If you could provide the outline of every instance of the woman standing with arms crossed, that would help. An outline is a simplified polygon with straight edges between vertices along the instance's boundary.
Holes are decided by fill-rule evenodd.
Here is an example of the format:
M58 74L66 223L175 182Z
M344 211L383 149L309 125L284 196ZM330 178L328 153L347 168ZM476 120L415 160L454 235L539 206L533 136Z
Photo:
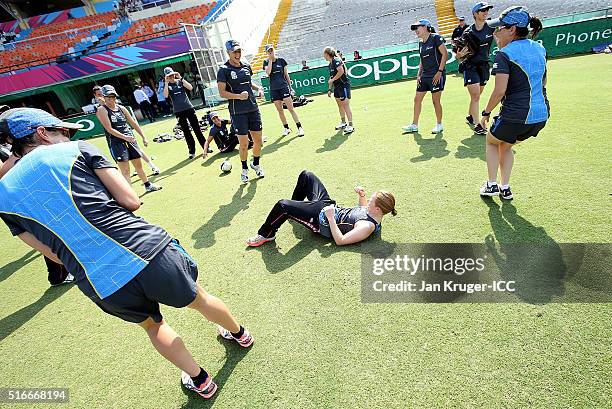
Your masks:
M277 110L284 128L282 136L288 136L291 131L284 113L283 103L285 104L296 124L298 131L297 136L304 136L304 131L293 104L291 83L287 67L287 62L282 58L277 58L275 54L275 50L272 44L265 45L265 50L269 57L263 63L263 67L268 77L269 77L271 98Z
M338 105L341 121L339 125L334 128L337 130L344 130L345 135L350 134L354 131L352 113L350 106L351 92L350 83L347 74L345 65L341 58L337 56L336 52L333 47L328 46L323 49L324 58L329 62L330 79L328 81L328 98L333 94ZM348 125L346 121L348 118Z
M523 7L512 7L505 10L499 18L491 21L490 26L496 28L495 37L500 50L496 55L492 72L495 77L495 88L482 115L481 126L486 127L492 110L502 101L501 113L495 117L486 138L486 155L488 179L480 190L481 196L501 196L502 199L511 200L513 195L510 189L509 182L514 160L512 148L515 144L536 136L545 126L550 114L550 109L546 94L546 50L542 45L528 38L533 38L542 30L542 22L536 17L531 17ZM501 172L501 187L497 183L497 175L498 167Z

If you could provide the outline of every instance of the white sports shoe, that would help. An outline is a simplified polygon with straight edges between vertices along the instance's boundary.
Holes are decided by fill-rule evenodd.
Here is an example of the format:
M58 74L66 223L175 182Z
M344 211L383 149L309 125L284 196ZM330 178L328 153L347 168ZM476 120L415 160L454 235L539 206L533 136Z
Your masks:
M344 133L345 135L350 134L354 132L354 127L350 125L347 125L344 129Z
M242 169L241 178L241 183L245 184L249 182L248 171L248 169Z
M418 132L418 125L414 124L409 124L411 125L403 126L402 129L403 131L409 133L413 133Z
M299 129L298 127L298 131L297 136L300 137L304 136L305 134L304 130L301 126Z
M250 166L254 171L255 171L258 178L262 178L264 177L264 173L263 168L259 165L255 166L251 161Z
M161 173L159 168L156 165L152 164L150 165L152 172L152 174L155 175L159 175Z
M432 129L431 133L433 134L437 134L442 132L443 130L444 129L442 124L440 123L441 124L436 124L436 126Z
M347 123L343 122L342 122L334 128L336 129L334 130L339 130L343 129L347 127Z
M291 133L291 129L287 128L284 128L282 135L283 137L287 136Z
M151 183L147 186L145 186L145 191L148 192L153 192L161 190L163 188L160 186L158 186L152 183Z

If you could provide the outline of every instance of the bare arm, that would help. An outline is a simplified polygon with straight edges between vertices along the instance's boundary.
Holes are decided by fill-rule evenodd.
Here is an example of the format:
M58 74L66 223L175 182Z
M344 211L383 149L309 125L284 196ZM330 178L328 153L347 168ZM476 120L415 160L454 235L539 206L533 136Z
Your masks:
M333 216L329 221L330 227L331 232L335 242L338 246L353 244L364 240L369 237L376 227L370 222L363 220L356 223L353 229L349 232L343 235L340 230Z
M290 89L291 90L293 90L291 83L291 80L288 72L288 68L286 65L284 68L284 78L285 78Z
M210 143L214 138L210 133L203 147L203 152L202 157L205 158L206 158L208 154L208 150Z
M193 86L187 81L185 79L181 79L183 87L185 88L189 91L193 90Z
M48 258L58 264L63 265L63 264L56 254L52 252L51 248L50 248L41 242L34 236L28 232L23 232L17 236L25 243L29 246L41 253Z
M102 168L100 169L95 169L95 173L112 196L121 206L130 211L134 211L139 209L141 203L139 198L130 185L117 169L113 168Z
M124 135L112 128L110 120L103 107L99 107L97 110L96 115L98 119L101 123L105 130L112 135L125 140L132 142L136 139L132 136Z
M14 165L18 159L14 154L11 154L7 160L7 161L3 163L0 161L2 164L0 167L0 178L2 178Z
M163 92L164 97L167 98L168 98L169 94L169 87L168 89L169 83L167 78L165 78Z
M337 72L335 76L330 79L332 82L337 80L342 77L342 76L345 72L344 64L337 68Z
M219 93L221 97L229 100L230 99L243 99L241 95L242 94L238 94L232 93L226 90L227 83L223 82L218 82L218 87ZM247 97L248 99L248 94Z
M500 103L504 96L506 92L509 78L509 74L499 73L495 75L495 86L485 109L486 112L491 112Z
M128 123L141 137L146 144L146 138L141 128L135 118L131 116L131 115L128 110L124 106L120 106L120 108L124 114Z
M448 51L445 45L443 44L442 43L439 47L439 51L441 52L441 59L439 67L439 70L444 70L445 68L445 66L448 60Z
M360 186L356 186L354 190L359 195L359 199L358 204L363 207L367 206L367 201L364 188Z
M272 68L272 64L268 58L268 63L265 68L265 72L268 77L271 75Z

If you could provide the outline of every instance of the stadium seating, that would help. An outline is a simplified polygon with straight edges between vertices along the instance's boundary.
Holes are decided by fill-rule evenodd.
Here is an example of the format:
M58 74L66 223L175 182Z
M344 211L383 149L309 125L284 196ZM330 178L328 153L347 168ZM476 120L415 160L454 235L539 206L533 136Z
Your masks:
M174 32L180 32L181 27L180 23L200 23L217 3L214 2L210 4L191 7L170 13L165 13L135 21L127 31L119 38L118 45L123 45L131 43L136 40L140 40L158 37Z
M37 65L55 59L66 53L83 39L92 38L92 31L101 36L106 27L112 27L116 19L116 15L113 11L95 15L66 20L46 25L41 25L32 29L26 41L16 42L0 53L0 63L5 68L17 65L19 69Z
M491 17L496 17L507 7L526 4L529 11L534 15L542 19L601 9L610 7L610 2L606 2L599 0L577 0L573 1L555 0L537 1L523 2L523 3L510 0L495 0L488 2L494 6L490 14ZM472 0L455 0L455 10L458 15L465 15L468 23L472 23L471 9L476 2Z
M409 28L411 23L421 18L429 18L435 26L437 22L433 0L426 2L415 0L389 0L373 2L368 0L354 0L349 2L342 0L293 0L292 10L280 34L278 45L279 53L290 63L297 63L303 59L321 58L323 46L330 45L341 50L349 60L353 50L364 50L396 44L401 44L417 40Z

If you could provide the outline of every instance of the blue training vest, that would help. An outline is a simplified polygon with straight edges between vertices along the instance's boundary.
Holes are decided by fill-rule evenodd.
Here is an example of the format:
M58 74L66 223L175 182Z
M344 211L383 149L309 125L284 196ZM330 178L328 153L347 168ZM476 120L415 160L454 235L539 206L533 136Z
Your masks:
M82 267L90 283L100 298L106 298L122 287L147 266L148 262L121 245L95 227L81 214L72 197L70 179L73 165L81 153L77 142L68 142L49 146L40 146L22 158L0 181L0 212L35 221L55 234L65 245Z

